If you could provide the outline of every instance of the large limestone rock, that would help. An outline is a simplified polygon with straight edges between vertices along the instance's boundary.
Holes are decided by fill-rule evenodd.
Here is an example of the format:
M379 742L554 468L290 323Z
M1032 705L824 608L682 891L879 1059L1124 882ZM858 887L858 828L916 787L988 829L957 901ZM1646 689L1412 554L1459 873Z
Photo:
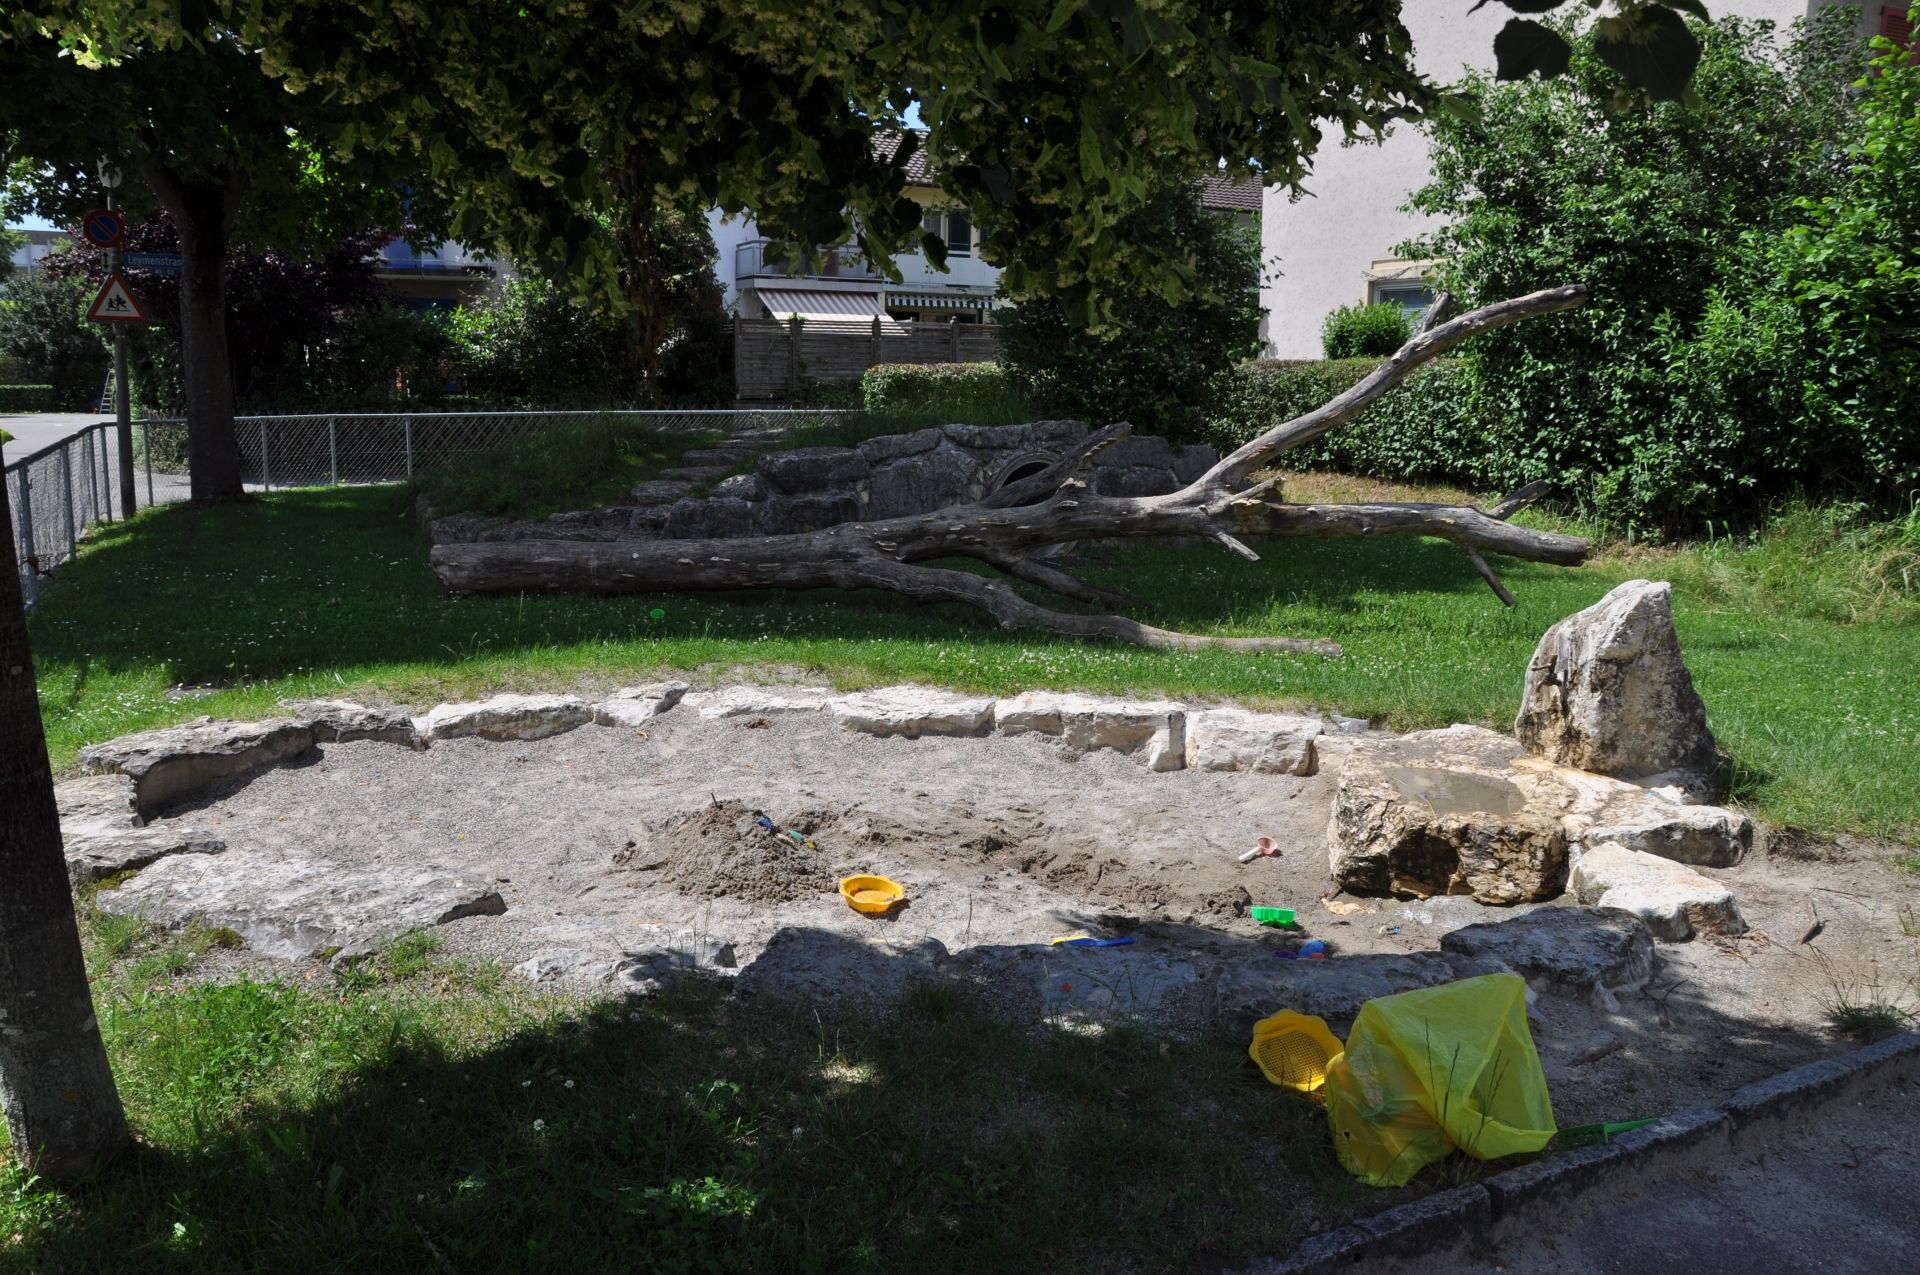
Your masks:
M1497 962L1523 976L1536 991L1591 1003L1608 1010L1617 1008L1616 993L1644 989L1653 973L1654 941L1645 923L1634 914L1622 910L1548 906L1508 920L1466 926L1441 936L1440 947L1447 952Z
M503 694L479 702L440 704L415 722L420 737L430 742L469 736L501 741L534 740L564 733L592 720L592 711L585 701L574 696Z
M315 742L313 728L296 718L282 717L249 724L202 717L183 725L129 735L81 750L80 764L89 773L120 773L132 778L137 808L144 816L217 780L285 761L306 752Z
M128 776L118 773L106 773L62 781L55 784L56 805L63 830L82 827L103 829L139 827L144 821L137 812L134 781Z
M617 689L604 701L592 706L592 721L603 726L638 727L653 718L670 710L682 700L689 688L686 682L673 681Z
M1331 872L1335 882L1352 893L1416 898L1464 893L1483 903L1502 905L1551 899L1565 890L1568 839L1555 810L1535 800L1511 777L1507 763L1517 749L1509 739L1476 728L1455 727L1357 747L1341 773L1329 834Z
M981 987L987 1000L1003 1011L1036 1022L1057 1022L1063 1019L1098 1022L1165 1019L1204 1021L1214 993L1209 983L1214 964L1146 943L1110 948L1055 947L1044 944L1017 946L978 946L955 953L943 971Z
M112 914L132 916L173 929L195 924L235 931L254 951L294 960L324 954L359 955L401 934L468 916L504 913L504 900L489 884L469 874L425 866L353 867L318 858L279 859L260 852L234 851L223 856L191 855L163 859L127 882L96 895L95 905Z
M924 736L977 736L987 734L993 727L995 702L992 698L967 696L915 686L896 686L839 697L828 703L831 715L845 727L871 735L916 738Z
M1185 766L1185 711L1182 705L1167 701L1109 701L1082 694L1034 691L996 702L994 715L996 731L1004 735L1039 734L1056 738L1073 754L1108 749L1134 757L1156 771L1178 770Z
M407 710L403 709L366 706L352 701L316 699L280 701L291 715L304 722L311 728L318 743L370 740L393 743L416 749L425 747Z
M1186 713L1186 765L1193 769L1308 775L1314 773L1317 763L1315 741L1324 728L1317 718L1285 714L1261 714L1225 706Z
M1705 710L1684 663L1673 621L1670 584L1636 580L1621 584L1598 603L1555 624L1543 636L1527 670L1523 701L1514 729L1526 749L1560 765L1626 778L1645 778L1669 772L1705 776L1716 769L1716 753Z
M1616 845L1603 843L1583 849L1572 872L1572 888L1579 901L1596 907L1621 909L1640 918L1657 938L1680 942L1701 931L1725 934L1741 934L1747 928L1732 891L1676 862Z
M1414 896L1466 892L1482 902L1500 904L1551 899L1564 887L1569 851L1610 841L1680 861L1714 867L1737 863L1752 845L1752 820L1737 811L1697 805L1611 777L1558 766L1524 754L1515 740L1481 728L1459 726L1396 737L1359 739L1342 769L1329 828L1330 865L1334 880L1355 894Z

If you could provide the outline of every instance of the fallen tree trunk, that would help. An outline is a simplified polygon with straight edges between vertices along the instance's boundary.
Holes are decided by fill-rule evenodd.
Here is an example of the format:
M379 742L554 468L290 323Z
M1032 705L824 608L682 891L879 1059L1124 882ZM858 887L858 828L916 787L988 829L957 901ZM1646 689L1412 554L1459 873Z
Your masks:
M809 533L719 540L521 541L436 546L431 566L449 593L558 592L622 593L783 588L887 589L923 601L961 602L984 609L1007 627L1028 627L1162 648L1341 654L1338 645L1321 639L1204 637L1163 630L1120 616L1061 613L1032 603L1000 579L924 564L942 559L973 558L1019 580L1078 601L1117 606L1125 597L1086 583L1032 554L1048 546L1080 541L1175 536L1211 540L1255 560L1242 537L1363 537L1389 535L1438 537L1459 546L1504 603L1514 602L1485 559L1486 552L1560 565L1578 565L1589 551L1585 540L1513 526L1506 520L1544 493L1543 483L1520 490L1488 510L1423 503L1296 505L1282 502L1279 480L1246 481L1275 457L1349 421L1421 365L1475 334L1512 322L1578 307L1588 299L1585 287L1574 284L1487 306L1422 331L1365 378L1325 405L1278 426L1236 450L1187 487L1163 496L1116 498L1092 494L1080 474L1092 458L1130 432L1124 422L1096 432L1046 470L976 503L893 519L844 524Z

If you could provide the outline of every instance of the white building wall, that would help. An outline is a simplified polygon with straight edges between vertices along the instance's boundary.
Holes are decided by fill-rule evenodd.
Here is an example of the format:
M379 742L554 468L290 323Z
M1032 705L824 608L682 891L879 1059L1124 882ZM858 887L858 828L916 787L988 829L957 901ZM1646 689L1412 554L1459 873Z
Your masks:
M1411 193L1426 180L1429 171L1427 141L1417 129L1403 125L1393 130L1381 145L1342 147L1331 139L1314 160L1313 170L1304 183L1310 194L1292 202L1284 190L1267 189L1264 200L1262 305L1267 317L1267 356L1308 359L1321 357L1320 330L1326 315L1340 305L1367 301L1367 272L1374 261L1395 256L1396 246L1430 226L1433 219L1400 210ZM1402 14L1414 41L1416 66L1441 83L1455 81L1468 66L1492 71L1492 39L1514 13L1496 1L1474 12L1470 0L1406 0ZM1819 6L1819 0L1709 0L1713 15L1772 19L1784 25ZM1878 23L1878 5L1869 0L1863 22Z

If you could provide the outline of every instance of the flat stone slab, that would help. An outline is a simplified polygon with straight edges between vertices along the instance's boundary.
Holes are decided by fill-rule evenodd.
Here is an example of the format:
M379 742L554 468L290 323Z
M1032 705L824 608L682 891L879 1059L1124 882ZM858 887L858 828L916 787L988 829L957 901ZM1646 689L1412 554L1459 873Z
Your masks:
M271 956L297 960L323 954L360 955L404 933L468 916L503 914L506 904L492 886L470 874L429 867L350 867L322 858L274 858L258 852L236 851L221 856L189 855L163 859L122 885L99 893L94 901L102 910L175 929L192 924L234 930L252 949Z
M613 691L606 700L593 705L591 710L593 723L605 726L636 727L676 706L690 689L686 683L675 681L622 688Z
M671 505L687 496L691 486L689 482L657 479L637 483L626 495L625 502L633 506L660 506Z
M219 854L227 848L224 840L205 830L164 823L143 827L106 828L95 824L71 831L63 827L63 841L70 885L77 888L131 869L143 868L163 858L179 854Z
M1583 848L1572 871L1571 888L1580 902L1591 906L1626 910L1644 922L1656 938L1682 942L1700 931L1728 934L1743 933L1747 927L1733 893L1727 887L1673 861L1612 843Z
M1593 822L1581 831L1581 840L1590 844L1612 843L1677 862L1696 866L1729 867L1738 864L1751 849L1754 831L1751 819L1743 813L1717 806L1692 804L1650 791L1638 799L1628 793L1593 815Z
M838 697L828 702L828 712L844 726L870 735L915 738L923 736L980 736L992 731L996 703L991 697L969 697L949 692L913 686L896 686Z
M1105 749L1132 756L1157 772L1184 768L1186 756L1184 705L1169 701L1110 701L1083 694L1031 691L995 703L995 730L1003 735L1040 734L1058 739L1069 752L1082 753Z
M770 716L783 713L823 711L836 694L826 688L761 686L736 686L709 693L694 693L684 696L684 702L706 720L746 716Z
M591 721L594 713L584 700L574 696L502 694L479 702L441 704L414 722L421 738L430 741L472 736L500 741L540 739L563 733Z
M108 773L61 781L55 784L56 803L63 831L70 826L102 829L138 827L143 823L135 804L135 785L131 777L118 773Z
M790 926L777 931L758 957L741 970L735 987L743 995L762 995L794 1000L836 1002L854 1000L881 1005L897 998L914 984L931 980L946 957L945 945L930 937L896 936L886 933L886 922L874 922L866 927L871 933Z
M314 745L314 732L308 724L286 716L250 723L223 721L202 717L182 725L129 735L81 750L80 765L90 773L118 772L133 779L137 809L145 816L217 780L292 759Z
M1299 715L1255 713L1235 708L1213 708L1186 712L1186 766L1193 769L1307 775L1315 772L1317 761L1315 741L1324 728L1319 719Z
M1470 925L1441 936L1442 951L1498 962L1524 977L1536 991L1596 1004L1602 1008L1618 1007L1613 994L1646 987L1654 965L1654 941L1645 923L1633 913L1615 909L1547 906L1508 920Z
M1342 1037L1361 1007L1368 1000L1491 973L1510 972L1497 962L1450 952L1421 952L1408 954L1334 955L1322 960L1268 958L1234 963L1221 974L1216 991L1216 1008L1223 1022L1235 1032L1249 1030L1253 1023L1282 1009L1323 1017Z
M1211 998L1210 982L1215 972L1210 963L1196 964L1190 954L1161 950L1146 937L1133 946L1088 948L1039 944L1019 946L977 946L957 952L947 963L944 971L982 986L993 1003L1038 1023L1070 1019L1082 1021L1110 1022L1159 1016L1183 1003L1192 1007L1195 1020Z
M313 700L285 700L280 703L292 716L308 725L319 743L371 740L398 744L413 748L424 748L409 711L401 708L373 707L350 701L317 699Z
M656 480L700 484L710 484L731 476L736 465L728 463L707 464L688 464L659 471L656 475Z

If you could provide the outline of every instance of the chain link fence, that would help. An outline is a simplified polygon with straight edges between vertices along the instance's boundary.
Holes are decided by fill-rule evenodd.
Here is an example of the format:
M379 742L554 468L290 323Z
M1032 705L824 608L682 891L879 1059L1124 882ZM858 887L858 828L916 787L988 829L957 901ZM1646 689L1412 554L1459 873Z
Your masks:
M615 410L346 413L236 417L235 424L243 481L250 490L402 482L423 472L556 427L613 419L653 430L742 436L834 422L849 414L835 409L686 409L678 410ZM22 592L30 609L37 601L42 578L75 554L88 526L119 517L120 491L113 422L102 422L4 467ZM186 422L178 418L156 418L134 422L136 504L141 508L185 501L191 496Z
M20 572L19 585L29 607L38 599L40 577L74 555L89 525L119 517L121 489L113 423L91 425L69 437L6 465L4 472L15 552Z

